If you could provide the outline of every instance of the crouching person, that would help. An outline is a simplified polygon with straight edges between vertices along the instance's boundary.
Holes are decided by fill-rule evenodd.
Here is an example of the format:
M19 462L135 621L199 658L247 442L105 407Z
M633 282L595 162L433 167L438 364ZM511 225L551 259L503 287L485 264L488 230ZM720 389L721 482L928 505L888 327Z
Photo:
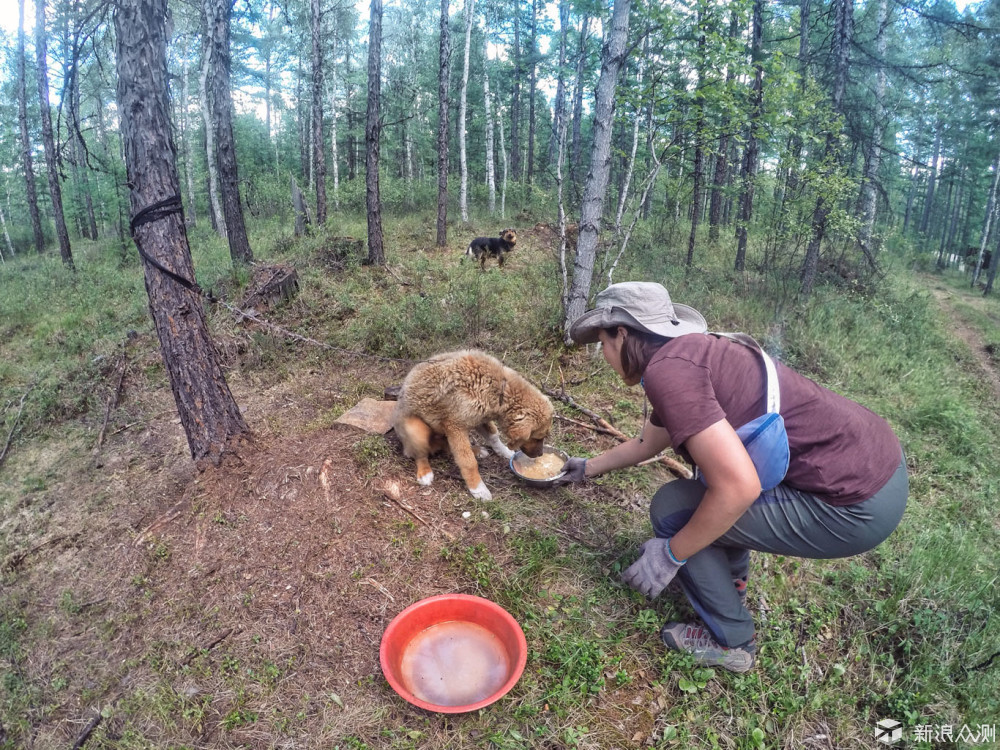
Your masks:
M627 282L611 285L597 296L595 307L576 320L569 333L577 344L601 342L604 358L627 385L642 385L652 410L639 436L591 458L573 457L566 462L564 483L581 482L611 470L635 465L669 447L696 466L697 478L666 483L652 498L650 513L654 536L641 546L641 556L622 575L627 584L654 599L676 578L701 621L667 623L660 632L666 647L693 655L700 662L738 672L748 671L756 661L757 643L753 619L745 604L751 551L820 559L852 556L874 548L889 536L902 518L909 490L902 448L888 423L862 406L773 361L747 336L709 333L704 317L691 307L672 303L666 289L655 283Z

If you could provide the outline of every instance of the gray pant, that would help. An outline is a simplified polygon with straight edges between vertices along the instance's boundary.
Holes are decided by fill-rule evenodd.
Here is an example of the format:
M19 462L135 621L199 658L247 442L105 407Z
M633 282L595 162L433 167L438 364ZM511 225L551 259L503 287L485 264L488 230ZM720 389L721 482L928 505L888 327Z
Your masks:
M908 480L904 457L899 467L882 489L869 499L849 506L832 506L807 493L782 485L762 494L728 531L711 545L689 558L676 576L691 604L720 644L729 647L745 645L755 636L753 619L741 600L734 581L748 576L750 550L798 557L826 559L852 556L872 549L886 539L902 518L908 494ZM662 538L670 538L685 525L702 499L706 488L698 480L675 480L661 487L651 501L650 516L655 535Z

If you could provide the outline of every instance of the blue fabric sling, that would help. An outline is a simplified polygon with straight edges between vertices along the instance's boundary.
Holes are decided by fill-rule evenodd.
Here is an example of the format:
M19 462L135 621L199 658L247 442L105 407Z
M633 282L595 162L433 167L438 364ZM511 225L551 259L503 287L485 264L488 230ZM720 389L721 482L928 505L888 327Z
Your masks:
M745 334L731 333L714 333L713 335L726 337L757 351L762 357L766 373L766 413L739 427L736 431L757 471L762 491L770 490L782 482L788 470L790 455L787 435L780 411L780 391L775 367L772 360L753 338ZM705 484L703 475L699 472L697 477Z

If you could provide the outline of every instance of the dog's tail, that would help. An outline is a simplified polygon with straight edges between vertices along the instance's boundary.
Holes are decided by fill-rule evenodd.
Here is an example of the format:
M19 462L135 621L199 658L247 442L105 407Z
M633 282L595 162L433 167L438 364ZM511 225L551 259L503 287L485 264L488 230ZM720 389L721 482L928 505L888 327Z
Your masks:
M464 262L465 258L469 256L473 255L472 244L470 243L468 247L460 261L460 262Z

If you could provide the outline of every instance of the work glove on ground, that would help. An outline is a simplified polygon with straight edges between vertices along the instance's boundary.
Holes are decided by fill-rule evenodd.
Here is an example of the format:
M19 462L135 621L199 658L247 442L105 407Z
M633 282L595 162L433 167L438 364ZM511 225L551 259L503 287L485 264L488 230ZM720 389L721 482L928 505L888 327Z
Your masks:
M622 576L623 581L633 589L652 599L656 598L669 584L686 561L677 561L670 552L669 539L659 538L651 538L640 546L641 557L627 569Z
M563 475L555 482L559 486L571 483L577 483L585 481L585 468L587 459L578 457L570 457L565 463L562 468Z

